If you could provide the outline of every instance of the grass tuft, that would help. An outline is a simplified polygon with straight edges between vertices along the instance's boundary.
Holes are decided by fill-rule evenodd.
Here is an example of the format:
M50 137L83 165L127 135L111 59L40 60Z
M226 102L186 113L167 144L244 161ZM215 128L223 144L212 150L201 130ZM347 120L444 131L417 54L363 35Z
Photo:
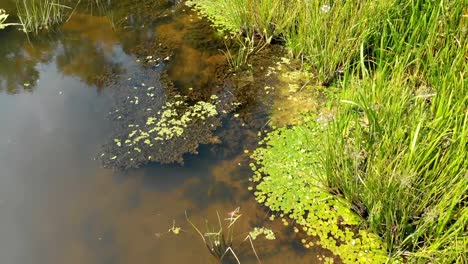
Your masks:
M22 26L22 30L26 33L33 33L37 34L41 31L50 29L54 25L58 24L62 22L66 19L66 11L70 10L71 8L63 4L63 0L15 0L18 12L18 17Z

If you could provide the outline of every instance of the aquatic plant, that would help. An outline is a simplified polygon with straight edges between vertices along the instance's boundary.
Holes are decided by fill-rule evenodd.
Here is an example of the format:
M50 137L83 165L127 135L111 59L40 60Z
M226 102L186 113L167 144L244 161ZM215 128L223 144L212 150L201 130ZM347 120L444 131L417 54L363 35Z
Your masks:
M119 89L113 109L109 112L109 116L114 126L113 134L103 146L99 157L104 166L119 169L137 168L151 162L184 164L184 154L198 154L198 147L203 144L217 144L221 142L214 134L215 130L221 126L223 118L237 107L235 94L231 92L232 85L227 84L218 86L215 94L208 95L195 93L190 95L182 95L177 92L174 85L165 72L155 77L152 66L145 69L145 74L139 73L135 76L125 78L115 84L115 89ZM155 45L164 49L151 55L143 54L147 61L155 59L164 61L169 60L172 52L163 45ZM190 91L202 88L189 88Z
M113 142L109 143L106 151L101 154L101 159L109 166L123 168L135 167L153 161L165 163L178 162L183 163L182 155L189 152L195 153L199 144L208 143L211 135L211 131L215 130L220 124L217 107L220 101L215 94L210 97L211 102L199 101L191 106L181 95L176 95L173 100L166 102L159 111L153 111L149 104L154 104L153 100L147 100L155 97L154 91L155 87L141 87L141 91L146 90L145 97L139 96L135 96L126 100L126 104L130 104L142 109L135 112L141 112L143 116L136 116L137 119L132 121L126 119L122 119L120 112L116 112L116 121L123 123L124 127L119 136L113 138Z
M230 49L226 44L226 51L223 51L232 70L237 71L241 70L247 63L251 55L256 53L266 47L271 39L265 40L261 38L257 38L254 31L252 31L244 36L240 34L230 34L230 39L235 41L236 46L237 50L232 53Z
M0 30L5 28L9 26L15 25L19 25L16 23L7 23L5 22L7 19L9 15L7 14L6 14L5 10L1 9L0 10Z
M159 141L168 140L182 135L190 122L195 119L205 120L207 118L217 116L216 106L208 102L200 101L194 105L190 106L185 102L181 100L177 100L174 102L167 102L165 106L162 107L162 111L156 113L161 116L148 117L146 123L147 129L145 130L138 129L131 132L125 140L124 144L130 147L143 140L145 144L152 146L151 141ZM218 97L214 95L210 98L214 100ZM134 102L138 105L138 98L136 98ZM121 140L116 140L118 145Z
M315 244L310 241L319 240L316 244L328 249L345 263L384 263L387 259L385 245L378 236L358 227L362 221L352 210L352 205L342 198L333 195L327 192L327 186L320 181L323 170L319 161L321 151L324 146L320 142L325 128L314 121L308 121L307 123L289 129L285 128L278 129L268 134L261 143L262 147L255 150L252 156L254 162L249 165L256 174L251 180L254 185L250 189L254 191L257 201L265 205L274 213L270 219L274 219L276 214L283 218L283 223L287 225L294 223L300 226L297 230L309 235L310 239L305 238L301 241L307 249Z
M143 72L124 78L112 85L117 91L113 108L108 114L114 126L113 133L102 147L99 157L104 166L119 169L136 168L152 162L156 162L165 164L172 163L184 164L184 154L198 154L198 146L205 144L217 144L221 142L214 134L215 130L221 126L223 118L237 107L235 96L231 91L232 86L219 83L212 95L196 92L211 88L195 87L188 90L195 92L188 95L179 94L166 72L154 75L154 64L161 64L171 59L173 52L168 46L155 43L149 55L142 45L137 53L146 67ZM217 79L212 81L217 84Z
M66 19L66 11L71 9L71 7L64 5L61 0L15 0L18 12L18 17L22 26L22 30L26 33L30 33L31 32L36 34L43 30L48 30L54 25L58 24L62 22Z
M206 228L207 232L204 233L191 221L186 212L186 219L187 221L200 237L203 242L206 246L210 253L212 255L222 263L236 263L241 264L240 259L235 250L238 246L233 245L236 235L234 231L234 227L236 223L241 216L239 207L228 213L225 219L226 223L224 226L218 211L217 213L218 227L210 226L207 220L206 222ZM258 262L261 263L260 259L254 246L253 242L259 235L264 235L266 239L271 240L277 239L276 238L273 231L265 227L260 228L256 227L251 231L248 234L241 242L249 241L252 250Z
M335 1L329 5L325 5L320 1L297 1L293 2L280 0L224 0L220 1L199 0L195 1L188 1L189 5L193 6L203 15L211 19L216 27L230 32L248 36L253 32L262 37L268 42L275 38L285 42L290 54L304 59L317 70L319 79L326 84L331 82L339 75L350 67L354 66L359 56L361 46L378 31L386 13L390 5L390 1Z

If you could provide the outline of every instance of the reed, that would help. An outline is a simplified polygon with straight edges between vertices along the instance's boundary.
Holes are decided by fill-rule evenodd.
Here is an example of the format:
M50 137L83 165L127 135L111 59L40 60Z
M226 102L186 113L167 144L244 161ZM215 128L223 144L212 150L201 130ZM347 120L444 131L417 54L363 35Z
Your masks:
M33 33L37 34L43 30L49 30L53 26L59 24L64 21L67 17L67 12L72 9L68 6L64 5L62 0L16 0L16 4L18 12L18 16L22 29L26 33Z
M203 242L206 246L211 255L215 257L220 263L233 264L240 264L241 262L239 257L236 252L237 248L234 244L236 237L234 229L236 223L241 216L239 207L229 213L227 218L224 219L225 225L217 211L217 219L218 223L217 226L211 226L207 220L206 223L206 232L203 233L189 218L186 212L186 219L187 221L200 237ZM263 234L269 239L275 239L272 231L265 228L256 228L247 235L242 242L249 241L252 251L259 264L261 262L253 243L257 236Z
M271 41L274 37L284 41L291 54L306 61L316 69L318 73L317 78L324 83L329 83L338 75L347 70L359 56L360 46L378 30L383 19L383 15L389 8L388 1L335 1L330 5L315 1L249 0L225 0L219 1L199 0L188 2L193 5L203 14L210 18L218 28L232 32L247 35L246 32L254 31L267 42Z
M468 96L466 55L468 50L466 22L463 17L463 6L461 1L421 1L397 2L388 15L388 21L374 44L377 48L374 57L376 65L373 71L363 66L362 78L351 78L342 84L347 88L342 94L341 111L330 128L324 161L326 169L324 180L330 188L345 197L356 206L370 229L383 237L387 244L391 254L404 255L415 262L462 263L466 261L468 242L467 228L468 224L467 196L468 192Z

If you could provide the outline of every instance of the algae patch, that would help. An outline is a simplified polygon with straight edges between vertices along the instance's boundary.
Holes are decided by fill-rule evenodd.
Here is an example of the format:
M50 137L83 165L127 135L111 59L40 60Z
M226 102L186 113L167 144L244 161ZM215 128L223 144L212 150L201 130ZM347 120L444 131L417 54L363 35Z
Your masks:
M267 75L274 75L278 78L277 83L273 86L265 86L266 93L272 93L273 101L270 113L272 126L280 127L288 125L293 125L301 123L303 119L303 114L311 112L318 112L321 107L321 96L323 92L323 88L319 86L311 84L311 79L314 77L312 73L302 69L298 62L294 60L283 57L274 65L267 68Z

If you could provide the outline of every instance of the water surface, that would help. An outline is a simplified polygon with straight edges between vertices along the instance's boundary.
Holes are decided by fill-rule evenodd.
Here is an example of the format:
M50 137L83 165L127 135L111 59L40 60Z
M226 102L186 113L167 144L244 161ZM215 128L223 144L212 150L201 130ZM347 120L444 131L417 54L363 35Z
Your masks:
M171 42L176 47L174 57L166 66L170 77L181 92L187 92L189 88L210 91L217 65L223 62L224 56L212 42L201 42L204 38L191 33L199 18L182 6L176 6L171 2L143 1L136 3L122 1L109 7L85 6L78 9L68 22L50 34L28 39L25 35L11 28L0 32L0 257L2 263L26 264L57 263L216 263L199 238L185 221L185 210L196 224L203 228L205 218L216 224L216 211L224 218L229 212L240 206L242 215L236 226L237 238L240 242L253 227L266 225L276 231L278 239L274 241L255 240L257 250L264 263L315 263L316 257L312 250L303 251L289 228L267 221L269 213L254 201L253 195L248 191L250 172L244 148L252 147L257 139L255 131L238 127L249 120L226 121L224 134L235 128L243 133L241 138L233 136L233 142L201 146L198 155L186 155L184 165L169 165L151 164L143 168L126 171L105 170L97 159L102 145L114 131L108 115L114 104L117 90L108 84L110 80L148 74L141 66L135 47L163 39ZM247 243L236 249L243 263L257 263ZM174 224L183 228L180 236L167 232Z

